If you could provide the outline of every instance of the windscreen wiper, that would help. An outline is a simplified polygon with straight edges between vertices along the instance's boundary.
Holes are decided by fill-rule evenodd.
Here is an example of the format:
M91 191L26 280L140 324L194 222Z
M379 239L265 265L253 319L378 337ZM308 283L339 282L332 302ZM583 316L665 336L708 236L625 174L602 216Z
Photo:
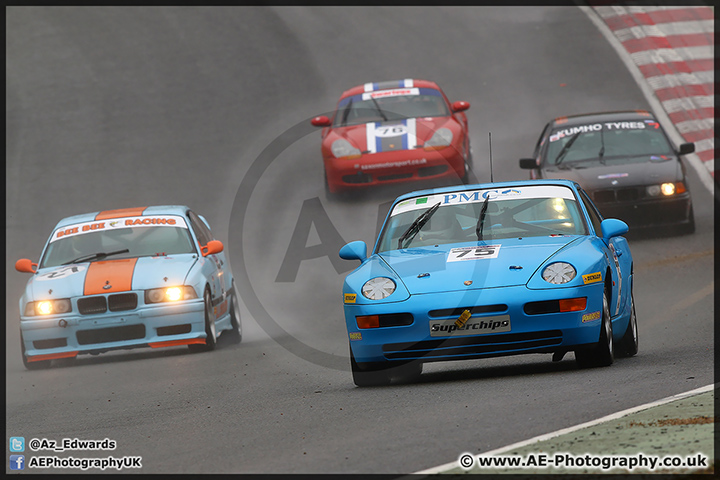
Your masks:
M370 98L372 101L376 109L384 121L388 121L388 119L386 115L380 107L378 103L374 97L370 96Z
M99 252L82 256L77 258L73 260L62 264L65 265L90 261L100 260L109 256L130 252L128 248L111 252Z
M476 225L476 234L478 240L482 240L482 232L486 215L490 195L488 193L483 203L478 221Z
M560 164L572 145L582 132L576 132L573 136L562 148L556 157L554 163L556 165Z
M406 239L408 240L407 244L409 244L422 227L425 225L430 218L437 210L442 202L438 202L423 213L418 217L398 239L398 249L404 248L403 243Z

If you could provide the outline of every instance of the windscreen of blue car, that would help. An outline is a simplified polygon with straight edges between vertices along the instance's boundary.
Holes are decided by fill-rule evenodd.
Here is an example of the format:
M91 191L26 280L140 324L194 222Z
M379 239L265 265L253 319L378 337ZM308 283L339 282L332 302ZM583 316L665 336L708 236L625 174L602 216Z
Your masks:
M409 248L467 242L496 239L558 235L586 235L588 231L576 198L570 189L562 186L535 186L501 190L482 190L413 198L397 204L391 213L380 236L377 252L399 249L398 241L417 218L437 203L441 204L410 241L404 240L402 248ZM483 195L491 195L485 210L484 219L480 222L484 203Z
M196 253L190 233L182 217L174 216L160 216L156 217L137 217L69 225L58 229L54 232L40 262L40 268L57 266L73 262L86 257L91 257L88 261L105 259L105 257L92 258L93 254L121 252L107 257L108 260L149 256ZM155 220L156 224L148 223Z
M585 125L560 127L552 131L547 140L545 164L549 166L563 164L592 161L614 163L638 163L650 160L657 161L668 160L673 153L672 148L656 120L645 120L594 123Z

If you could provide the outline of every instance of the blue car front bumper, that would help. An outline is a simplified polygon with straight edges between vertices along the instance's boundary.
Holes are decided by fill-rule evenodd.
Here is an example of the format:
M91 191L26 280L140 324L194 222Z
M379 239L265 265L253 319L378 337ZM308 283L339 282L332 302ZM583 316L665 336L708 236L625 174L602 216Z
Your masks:
M571 350L577 347L596 343L599 339L602 314L603 283L586 286L532 290L523 285L519 286L412 295L406 301L371 304L345 304L344 309L352 353L357 362L375 362L420 360L424 362L456 360L530 353L539 353ZM555 301L586 297L586 308L577 311L542 313L542 309L530 308L527 304L547 306ZM377 315L381 318L410 318L407 314L412 314L412 324L359 329L356 317ZM462 329L454 325L461 313L473 306L473 314Z
M171 304L142 305L133 310L86 315L75 313L59 315L21 317L20 326L25 354L28 361L38 361L56 358L71 357L85 353L97 353L111 350L141 347L162 347L206 342L203 298Z

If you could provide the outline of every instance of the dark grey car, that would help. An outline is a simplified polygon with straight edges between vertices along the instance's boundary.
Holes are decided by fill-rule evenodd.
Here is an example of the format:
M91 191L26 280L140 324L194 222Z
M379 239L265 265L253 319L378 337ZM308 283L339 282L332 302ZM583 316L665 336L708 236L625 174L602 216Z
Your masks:
M694 143L684 143L675 150L657 119L650 112L635 110L558 117L547 123L536 145L533 158L520 158L520 168L531 170L529 178L562 178L576 181L588 192L604 217L620 218L632 227L677 226L682 233L693 233L695 228L692 201L686 177L686 168L679 156L694 152Z

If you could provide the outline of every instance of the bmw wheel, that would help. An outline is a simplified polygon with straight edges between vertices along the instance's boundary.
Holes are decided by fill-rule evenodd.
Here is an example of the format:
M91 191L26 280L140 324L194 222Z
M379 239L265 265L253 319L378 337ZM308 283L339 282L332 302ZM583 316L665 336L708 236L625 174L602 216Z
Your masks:
M684 224L677 228L677 230L681 235L685 235L694 233L696 228L695 226L694 211L693 207L691 205L690 210L688 217L688 223Z
M22 333L20 333L21 351L22 358L23 364L27 370L37 370L49 368L51 366L52 360L45 360L29 362L27 358L25 352L25 348Z
M577 350L575 353L577 362L581 368L608 366L614 362L612 323L610 317L607 292L603 291L603 304L602 319L598 343L589 349Z
M233 279L231 290L230 303L230 316L232 329L224 333L223 335L229 337L232 343L241 343L242 339L242 330L240 312L238 297L234 281Z
M206 288L204 295L205 317L205 322L206 342L204 345L198 344L192 344L188 345L189 349L193 351L210 351L215 349L216 345L216 339L217 337L216 332L215 317L212 305L211 295L209 289Z

